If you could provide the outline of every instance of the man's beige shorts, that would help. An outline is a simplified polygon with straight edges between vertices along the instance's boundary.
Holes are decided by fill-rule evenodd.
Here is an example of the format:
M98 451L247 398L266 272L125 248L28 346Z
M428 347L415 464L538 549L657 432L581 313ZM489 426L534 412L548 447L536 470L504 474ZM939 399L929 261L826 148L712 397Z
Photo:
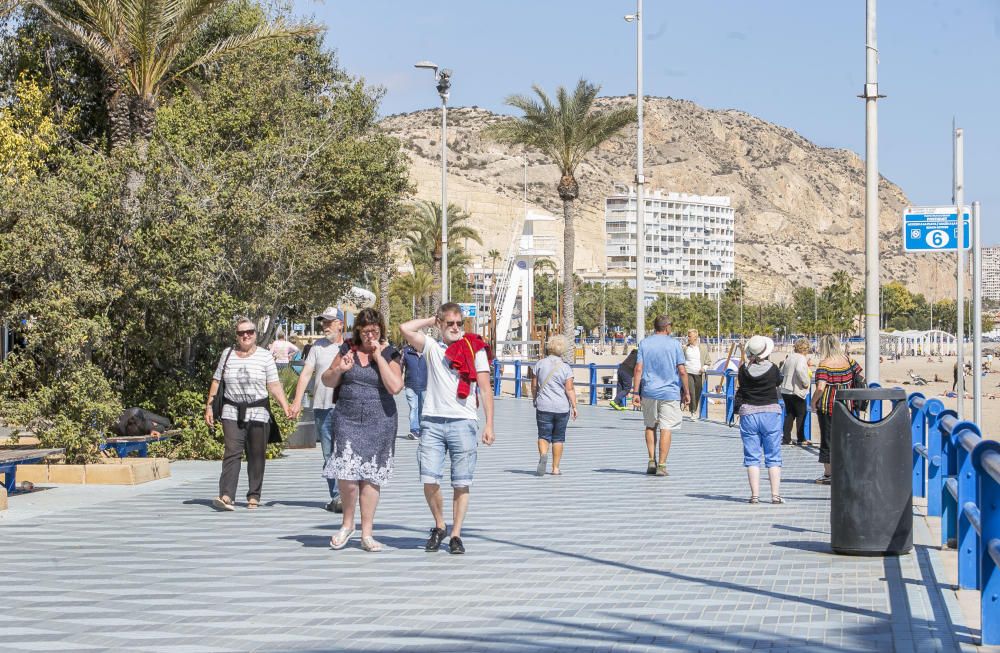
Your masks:
M679 400L661 400L642 398L641 405L645 428L656 428L673 431L679 429L682 423L682 414Z

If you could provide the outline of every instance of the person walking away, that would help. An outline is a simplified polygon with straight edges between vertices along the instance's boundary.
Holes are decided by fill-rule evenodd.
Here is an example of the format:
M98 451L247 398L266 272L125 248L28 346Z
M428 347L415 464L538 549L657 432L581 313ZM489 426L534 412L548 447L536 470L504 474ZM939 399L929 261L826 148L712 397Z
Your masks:
M701 397L704 386L704 374L710 364L708 348L705 344L701 343L698 331L694 329L689 329L687 335L687 343L684 349L686 370L690 397L689 410L692 419L698 419L699 415Z
M850 388L856 376L862 375L862 368L858 363L847 356L839 339L836 335L828 334L821 337L818 344L820 360L814 375L816 385L812 399L814 412L816 413L820 428L820 441L819 462L823 464L824 472L815 482L819 484L829 485L831 476L830 459L830 441L832 429L832 416L836 390L840 388Z
M273 357L278 369L282 369L288 366L292 358L299 350L297 346L287 340L283 331L277 331L274 342L268 348Z
M402 348L402 367L404 375L404 393L408 403L409 411L409 431L407 437L412 440L417 439L420 434L420 421L427 382L427 369L423 354L408 344Z
M563 452L567 425L570 418L575 421L577 417L577 403L572 370L562 359L568 345L566 336L557 335L550 338L546 344L546 357L535 364L531 386L536 412L536 421L538 433L537 443L539 455L536 475L543 476L547 467L548 455L550 447L552 452L552 475L561 475L560 464Z
M680 428L682 421L681 405L690 402L684 353L679 342L670 335L672 321L665 315L660 315L654 321L654 334L644 338L639 345L635 373L632 383L633 405L641 407L645 429L645 437L649 458L647 474L667 477L666 463L671 443L672 432ZM657 431L659 435L658 460L656 456Z
M625 410L626 404L626 398L632 386L632 382L635 369L638 352L637 348L631 350L617 368L617 383L616 396L610 403L611 407L621 411Z
M220 417L224 438L224 453L219 484L219 494L212 503L218 510L229 511L235 510L233 501L239 480L242 456L246 453L248 482L247 509L256 509L260 502L267 446L272 430L277 428L271 416L268 394L272 395L278 402L287 417L292 415L272 355L266 350L257 346L255 322L247 318L238 318L236 326L236 344L226 349L221 356L211 382L206 405L205 420L209 427L214 427L215 419L213 404L220 385L220 381L224 381L223 403Z
M810 349L810 342L805 338L798 338L793 345L793 351L785 359L781 367L782 383L780 387L780 392L785 405L785 416L783 426L783 433L782 444L788 445L792 444L791 436L793 424L796 424L796 443L800 445L805 444L805 423L809 416L807 411L806 400L809 391L810 379L807 355Z
M385 322L380 313L372 308L365 308L359 312L355 320L351 342L342 344L337 356L321 377L322 384L334 389L336 407L333 413L333 453L323 471L323 477L337 479L343 501L343 515L341 529L331 538L330 547L336 550L344 548L355 531L355 508L360 503L361 521L361 546L367 552L380 552L383 546L373 538L374 519L382 488L390 481L393 471L398 416L394 396L403 389L399 352L387 343Z
M767 359L773 351L774 342L769 338L760 335L751 337L745 348L747 359L740 367L737 374L738 385L735 400L740 418L740 434L743 446L743 455L751 493L749 504L759 504L760 466L762 462L767 467L772 503L778 504L786 503L780 494L780 475L782 462L781 447L782 428L781 407L778 402L781 374L777 366Z
M455 302L442 304L434 317L411 320L399 326L403 336L415 350L424 353L428 374L417 455L420 476L426 500L435 522L424 550L432 553L438 550L446 534L440 483L446 454L450 457L453 494L453 520L449 546L450 554L462 554L466 552L461 537L461 530L468 507L477 459L478 403L482 403L485 421L481 439L486 446L492 445L495 440L493 398L490 382L490 348L479 335L464 333L461 309ZM424 334L422 330L435 326L441 332L443 344Z
M308 350L303 368L300 374L291 408L294 418L298 418L302 411L303 398L312 380L313 395L311 404L313 409L314 420L320 440L324 470L333 452L333 412L335 407L333 389L322 383L320 376L330 367L344 342L343 333L343 312L339 309L330 305L319 315L324 336L316 340ZM342 504L336 479L326 479L330 499L324 508L332 512L342 512Z

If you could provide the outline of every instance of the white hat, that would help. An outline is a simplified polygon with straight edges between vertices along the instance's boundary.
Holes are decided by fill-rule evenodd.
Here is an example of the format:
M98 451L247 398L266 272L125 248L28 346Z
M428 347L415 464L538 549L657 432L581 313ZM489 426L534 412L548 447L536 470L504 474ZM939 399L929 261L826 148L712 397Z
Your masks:
M325 320L338 320L343 321L343 312L338 308L332 306L328 306L319 317Z
M750 338L746 345L746 353L750 356L760 359L766 359L772 352L774 347L774 343L772 339L764 336L757 335Z

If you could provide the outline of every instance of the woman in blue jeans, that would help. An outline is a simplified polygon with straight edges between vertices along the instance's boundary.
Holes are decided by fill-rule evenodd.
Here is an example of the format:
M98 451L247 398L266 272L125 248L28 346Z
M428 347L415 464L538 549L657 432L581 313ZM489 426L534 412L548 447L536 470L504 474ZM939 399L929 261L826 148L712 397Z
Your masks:
M549 447L553 453L552 475L561 475L559 466L564 448L566 426L571 416L575 420L577 416L576 401L572 370L561 358L569 345L565 336L558 335L550 338L546 344L547 357L536 363L532 380L532 393L535 399L539 459L536 471L537 476L543 476L547 466Z
M767 360L775 345L770 338L755 335L747 343L745 349L747 359L739 368L736 401L740 418L740 433L743 445L744 460L751 492L749 504L759 504L760 467L762 460L767 468L770 483L772 503L779 504L786 503L780 494L782 411L779 402L779 387L781 383L781 375L776 365Z

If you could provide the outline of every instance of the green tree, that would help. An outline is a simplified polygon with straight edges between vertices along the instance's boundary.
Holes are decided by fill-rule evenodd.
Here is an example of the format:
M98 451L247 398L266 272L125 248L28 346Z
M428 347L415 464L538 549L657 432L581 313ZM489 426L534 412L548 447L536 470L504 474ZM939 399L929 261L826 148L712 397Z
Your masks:
M148 141L153 133L157 107L164 90L193 71L233 54L246 51L267 40L315 34L318 30L312 25L288 25L282 17L270 22L255 21L249 29L240 33L234 32L214 41L204 40L211 19L225 4L225 0L181 0L174 2L163 0L68 0L64 3L45 0L24 0L42 11L54 26L97 61L105 73L107 105L112 145L119 147L136 138Z
M421 266L431 270L435 286L439 290L435 293L433 301L436 306L440 304L442 249L441 237L442 215L440 202L421 201L408 207L408 219L405 225L402 241L414 268ZM448 217L449 292L464 287L465 268L470 260L461 243L467 239L482 245L482 240L477 230L467 223L472 217L455 205L448 204Z
M575 202L579 196L579 184L576 177L577 167L589 153L636 120L635 108L623 108L595 111L594 103L601 87L581 79L571 93L561 86L556 91L555 102L538 86L533 87L536 98L524 95L511 95L505 103L523 112L523 116L500 121L487 129L487 135L501 143L521 145L539 151L559 168L560 176L556 189L563 204L564 231L563 236L564 255L563 260L563 332L572 343L575 335L575 303L573 278L575 255Z

